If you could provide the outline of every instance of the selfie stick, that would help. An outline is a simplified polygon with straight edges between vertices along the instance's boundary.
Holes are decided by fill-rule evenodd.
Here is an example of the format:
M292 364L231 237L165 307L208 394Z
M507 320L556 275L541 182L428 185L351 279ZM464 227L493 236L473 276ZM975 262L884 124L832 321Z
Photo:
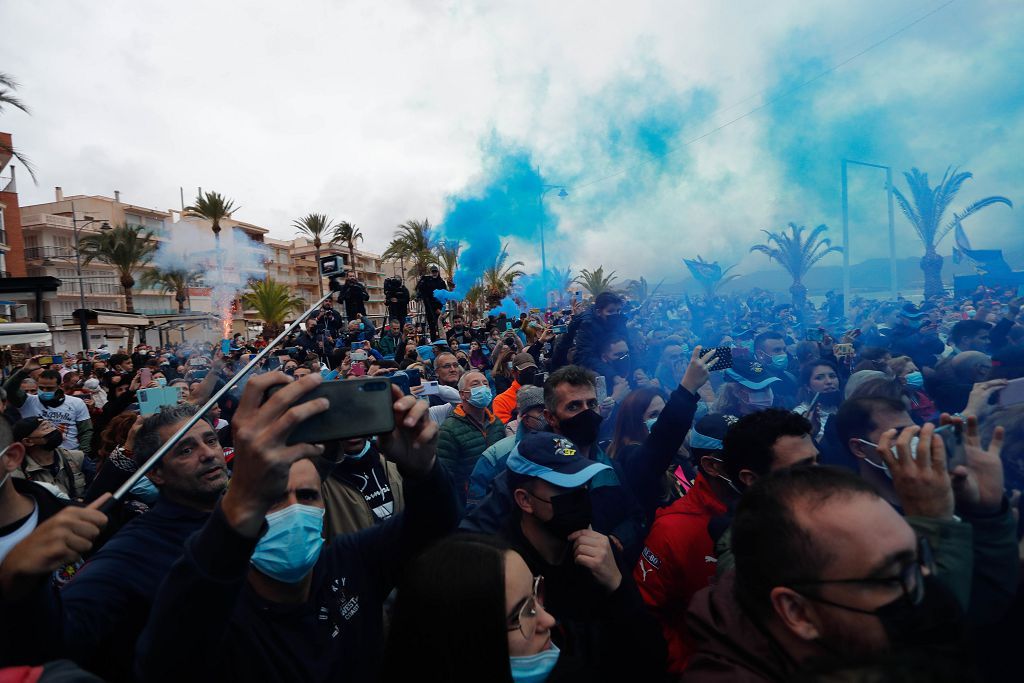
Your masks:
M197 424L206 412L211 408L266 356L321 305L334 294L333 290L325 295L287 327L261 351L252 358L243 369L230 378L225 383L202 407L197 413L190 418L114 492L113 497L101 506L100 510L108 514L148 471L154 467L169 450Z

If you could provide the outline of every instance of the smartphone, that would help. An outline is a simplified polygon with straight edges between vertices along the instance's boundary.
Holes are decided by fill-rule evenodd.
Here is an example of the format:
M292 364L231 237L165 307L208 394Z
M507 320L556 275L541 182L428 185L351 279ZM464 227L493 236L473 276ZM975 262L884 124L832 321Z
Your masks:
M958 465L966 465L967 462L962 425L949 424L937 429L933 432L942 439L945 449L947 471L952 472Z
M140 386L144 388L148 386L152 381L152 371L148 368L142 368L139 372Z
M200 370L194 370L190 372L192 380L199 380L204 379L207 375L209 371L205 369Z
M392 383L400 388L404 395L411 395L410 384L410 379L407 371L402 371L400 370L393 373L390 378Z
M406 369L405 372L409 379L409 387L420 386L422 382L421 374L420 370L416 369Z
M89 378L88 377L92 372L94 367L93 362L89 361L80 361L80 369L83 377Z
M852 357L856 354L852 344L845 343L843 344L836 344L832 350L837 358Z
M356 379L325 381L297 401L301 403L318 398L327 398L330 404L328 409L300 423L288 437L287 443L291 445L302 443L322 443L391 432L394 428L394 418L390 379L373 377ZM286 385L277 385L266 392L268 398Z
M438 385L438 381L427 381L422 383L422 390L421 395L437 395L439 392Z
M509 331L513 329L512 323L508 322L506 322L506 331Z
M608 397L605 377L602 375L598 375L595 380L597 399L599 403L603 402Z
M285 347L284 352L290 356L292 356L299 353L299 347Z
M275 356L271 356L266 359L266 367L268 371L274 371L278 370L281 366L281 361L279 357Z
M366 373L366 368L362 362L356 361L352 366L350 371L350 375L356 377L363 377Z
M181 395L177 387L158 387L158 388L139 389L136 394L141 415L151 415L159 412L162 407L167 406L174 406L178 404Z
M711 364L708 369L710 371L718 371L733 367L732 347L717 347L714 349L715 355Z
M824 339L824 329L820 328L815 329L811 329L805 330L805 341L822 342Z
M365 361L368 357L368 352L361 348L353 348L350 354L351 359L354 361Z
M41 356L37 359L40 365L52 365L55 363L63 363L62 359L58 360L59 356Z
M356 342L352 342L351 345L351 349L356 350L354 349L359 349L363 348L363 344L360 340Z
M567 333L568 326L563 324L558 325L554 325L551 327L553 334L563 334Z
M998 402L998 406L1009 406L1024 402L1024 377L1010 380L1004 388L999 391Z
M535 375L533 385L542 388L548 377L548 372L540 372Z

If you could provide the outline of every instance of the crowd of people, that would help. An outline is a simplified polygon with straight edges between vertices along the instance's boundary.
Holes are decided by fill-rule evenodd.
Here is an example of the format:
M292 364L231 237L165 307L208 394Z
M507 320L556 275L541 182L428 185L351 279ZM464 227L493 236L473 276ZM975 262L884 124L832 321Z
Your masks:
M431 297L446 286L435 271L421 279L426 319L408 318L409 291L399 282L388 287L389 319L379 327L366 316L359 284L348 281L228 391L219 390L267 347L266 338L67 354L44 366L36 356L8 375L0 397L0 680L213 681L1003 681L1020 676L1014 645L1024 631L1020 494L1024 484L1024 321L1016 292L982 289L970 296L911 301L827 298L798 308L762 290L720 298L663 297L634 302L612 291L560 308L475 317ZM345 406L302 398L324 383L388 377L394 430L321 443L297 442L289 436L305 421L326 412L332 421L349 421ZM199 412L200 418L118 502L111 496ZM153 409L150 402L176 388L172 399Z

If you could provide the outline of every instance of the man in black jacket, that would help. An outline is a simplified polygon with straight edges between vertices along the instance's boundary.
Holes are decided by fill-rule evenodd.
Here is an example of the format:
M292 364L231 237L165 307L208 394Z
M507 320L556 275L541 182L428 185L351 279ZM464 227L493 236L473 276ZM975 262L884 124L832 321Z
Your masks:
M372 680L379 660L383 633L382 606L406 561L453 528L458 518L450 482L434 456L437 431L425 404L392 388L397 429L381 439L381 451L401 469L407 509L392 519L356 534L339 536L326 546L321 538L324 508L320 477L310 457L324 452L322 446L307 444L286 445L293 424L329 408L325 398L289 407L304 393L300 387L286 386L260 407L259 400L266 388L284 381L269 374L250 379L235 419L237 449L246 456L236 460L232 485L202 530L186 543L185 552L163 584L138 649L137 670L144 681L221 680L306 681Z
M349 273L344 283L341 287L338 293L338 301L344 303L346 312L346 318L350 321L358 319L359 316L366 315L365 302L369 300L369 294L364 284L359 281L353 273Z
M423 304L427 323L430 333L430 343L439 339L437 323L438 316L442 308L441 302L435 297L434 292L438 290L448 290L447 283L439 276L439 267L435 265L430 267L430 274L421 276L416 285L416 294Z
M389 318L399 320L403 325L408 314L408 309L410 298L410 293L401 278L395 277L391 277L384 280L384 290L386 306L389 313Z

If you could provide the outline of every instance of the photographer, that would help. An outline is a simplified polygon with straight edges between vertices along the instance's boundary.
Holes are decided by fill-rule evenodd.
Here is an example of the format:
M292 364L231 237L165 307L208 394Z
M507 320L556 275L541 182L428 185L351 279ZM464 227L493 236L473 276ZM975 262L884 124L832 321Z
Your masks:
M410 299L410 293L400 277L391 277L384 280L384 289L385 301L388 312L389 318L398 320L400 324L404 322L408 314L409 303Z
M354 274L349 273L344 282L338 289L337 300L345 305L346 317L350 322L366 314L365 302L369 300L369 294L364 284L358 281Z
M282 375L268 374L250 379L235 419L238 453L232 485L203 528L186 543L185 554L174 566L160 590L139 645L137 668L144 680L224 680L228 677L248 680L283 681L369 680L378 666L383 633L382 606L404 565L417 553L455 527L456 513L450 482L435 456L437 429L428 417L426 404L393 388L396 429L381 438L381 451L402 473L406 511L359 534L338 536L325 546L321 536L324 512L320 477L310 457L322 454L324 447L310 444L286 445L287 436L298 422L329 408L325 398L294 405L309 387L296 384L287 385L260 406L259 399L270 386L287 383Z
M334 301L328 298L322 305L321 309L313 319L315 322L314 330L316 335L321 339L326 338L325 345L326 346L332 343L334 339L337 339L344 325L344 321L340 313L334 309Z

